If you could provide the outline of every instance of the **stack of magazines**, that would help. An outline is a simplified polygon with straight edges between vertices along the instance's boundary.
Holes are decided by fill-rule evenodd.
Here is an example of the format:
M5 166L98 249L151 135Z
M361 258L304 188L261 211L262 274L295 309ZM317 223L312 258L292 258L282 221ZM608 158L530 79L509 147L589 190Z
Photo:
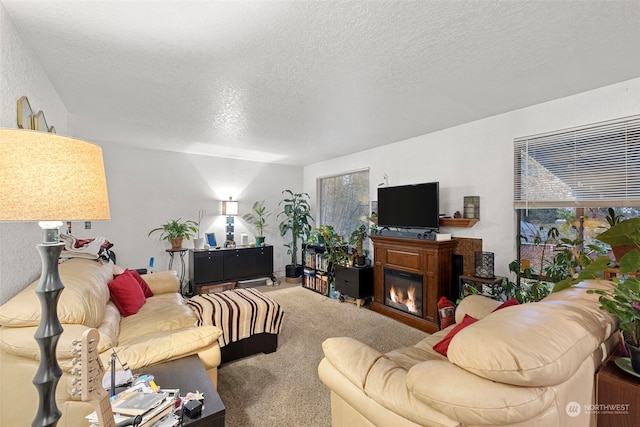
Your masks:
M179 420L173 415L175 397L178 393L177 390L154 392L146 392L142 391L137 387L132 387L112 397L110 401L113 413L115 423L119 423L139 415L143 418L139 426L144 427L172 427L178 425ZM98 413L94 412L85 417L89 422L91 427L99 427Z

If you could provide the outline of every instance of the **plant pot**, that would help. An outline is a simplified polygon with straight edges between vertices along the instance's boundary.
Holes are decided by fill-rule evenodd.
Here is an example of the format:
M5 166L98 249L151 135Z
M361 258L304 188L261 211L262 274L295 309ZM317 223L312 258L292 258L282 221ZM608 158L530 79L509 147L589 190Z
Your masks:
M194 249L199 250L200 250L204 249L205 241L205 239L203 238L195 238L194 241Z
M182 243L184 238L182 237L177 237L179 238L171 239L171 249L175 250L179 250L182 249Z
M356 265L361 267L366 265L366 257L364 256L356 256Z
M285 268L285 276L291 278L296 278L302 276L303 272L303 266L301 265L286 265Z
M626 347L631 361L631 365L633 369L636 373L640 374L640 347L633 346L628 340L625 340Z
M622 245L618 246L612 246L612 250L616 263L619 267L620 261L624 255L625 255L633 249L637 248L636 247L635 245Z
M255 246L257 247L264 246L265 238L264 236L256 236L255 239Z
M285 265L285 282L290 283L302 283L303 266L299 265Z

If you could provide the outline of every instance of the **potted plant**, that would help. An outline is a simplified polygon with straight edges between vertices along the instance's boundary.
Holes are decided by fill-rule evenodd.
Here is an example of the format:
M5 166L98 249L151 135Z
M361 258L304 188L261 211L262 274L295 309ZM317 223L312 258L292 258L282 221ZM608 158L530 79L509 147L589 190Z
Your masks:
M339 235L331 225L321 225L317 230L318 235L320 236L321 244L325 249L327 264L327 271L329 278L329 282L333 283L335 276L335 269L336 265L346 265L348 258L347 245L342 235Z
M611 244L611 250L615 259L618 264L623 256L631 250L636 247L632 244ZM624 220L624 215L620 214L617 214L614 208L609 208L608 213L605 218L610 228L615 226L620 223Z
M350 238L349 243L356 245L356 266L364 266L366 261L364 254L363 244L368 235L367 227L363 224L352 232Z
M589 293L601 294L599 300L601 304L600 308L616 316L619 322L619 328L622 333L626 348L629 354L631 361L631 366L636 373L640 374L640 279L635 276L629 276L625 279L614 278L613 280L617 282L617 286L610 291L598 290L590 290ZM640 254L634 249L637 254L636 261L640 259ZM629 255L625 255L623 259Z
M621 277L616 277L612 279L617 285L611 291L599 290L590 290L586 292L599 294L600 308L612 314L618 318L620 330L624 338L625 344L631 359L631 365L635 372L640 373L640 222L640 218L632 218L613 223L608 230L597 236L598 240L611 246L627 246L632 248L618 260ZM602 272L609 268L609 257L601 256L563 286L554 288L554 292L584 280L600 277Z
M252 207L252 212L243 215L243 219L251 224L255 228L256 232L255 239L255 243L257 247L264 245L265 238L264 233L264 229L266 226L266 218L271 215L266 209L264 205L264 201L255 201Z
M291 264L287 265L285 269L287 278L297 278L303 275L303 267L298 262L298 239L307 240L311 231L311 224L314 220L311 215L310 206L308 202L309 194L305 193L294 193L288 189L281 192L287 196L279 203L283 209L278 215L278 218L284 218L279 225L280 234L284 237L287 233L291 233L291 240L286 246L291 257Z
M206 211L204 210L199 210L198 214L197 229L196 233L197 237L198 238L194 238L194 249L199 250L205 249L204 248L205 240L201 235L200 233L202 220L206 215Z
M148 234L148 237L157 232L160 232L160 240L168 240L171 244L171 248L175 250L182 249L183 238L189 240L192 236L198 232L197 223L191 220L182 221L179 219L170 220L161 226L151 230Z

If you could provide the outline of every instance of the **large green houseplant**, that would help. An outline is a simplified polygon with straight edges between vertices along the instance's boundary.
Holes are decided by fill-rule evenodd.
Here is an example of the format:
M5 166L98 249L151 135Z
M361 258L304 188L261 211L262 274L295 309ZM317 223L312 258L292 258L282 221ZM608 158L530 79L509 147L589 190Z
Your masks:
M308 193L296 193L287 189L282 192L286 197L279 203L283 210L278 214L278 218L283 218L279 226L280 233L282 237L290 233L291 237L291 241L284 245L288 248L288 252L291 256L291 263L286 266L286 277L291 278L301 277L303 270L302 266L298 262L298 241L306 240L311 232L313 219L308 201L310 197Z
M618 260L621 276L613 279L618 285L611 291L596 290L591 292L600 294L601 308L616 316L619 321L619 327L622 332L631 360L634 371L640 373L640 277L640 218L631 218L615 224L606 231L597 236L597 239L611 246L625 246L632 248Z
M327 260L327 272L329 276L329 282L333 284L335 277L335 267L338 265L346 265L348 260L347 244L342 235L338 234L331 225L321 225L316 231L322 241L321 245L325 248Z
M596 237L600 241L613 247L618 246L627 246L632 248L618 260L621 276L611 279L617 284L611 291L597 290L590 290L589 293L599 294L600 308L616 316L619 322L619 328L623 335L625 343L631 357L631 363L634 370L640 374L640 222L640 218L632 218L613 223L609 229ZM606 257L600 257L568 281L556 284L554 291L562 289L584 280L601 277L603 272L608 268L610 259Z
M255 238L256 246L262 246L265 240L264 231L266 225L266 220L271 214L264 205L264 201L255 201L252 207L252 212L243 215L243 219L248 222L252 225L256 232Z
M160 226L149 231L148 236L158 232L160 233L160 240L166 240L170 242L172 249L177 250L182 249L182 243L184 239L189 240L193 235L198 233L198 225L195 221L189 220L183 221L179 218L177 219L173 219Z

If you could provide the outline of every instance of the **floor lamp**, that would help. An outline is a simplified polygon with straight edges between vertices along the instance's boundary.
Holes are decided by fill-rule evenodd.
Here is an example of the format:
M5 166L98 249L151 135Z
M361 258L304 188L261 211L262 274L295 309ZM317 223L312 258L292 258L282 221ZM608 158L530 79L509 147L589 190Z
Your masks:
M59 243L59 228L63 221L103 220L110 219L106 182L101 148L88 142L50 133L16 129L0 129L0 221L27 222L38 221L42 229L42 243L37 245L42 262L42 274L35 291L41 304L41 320L34 336L39 346L40 360L33 382L39 393L39 405L32 427L56 426L61 414L55 399L56 386L62 373L56 357L56 347L63 330L57 315L57 305L60 294L64 288L58 272L58 260L64 244Z

